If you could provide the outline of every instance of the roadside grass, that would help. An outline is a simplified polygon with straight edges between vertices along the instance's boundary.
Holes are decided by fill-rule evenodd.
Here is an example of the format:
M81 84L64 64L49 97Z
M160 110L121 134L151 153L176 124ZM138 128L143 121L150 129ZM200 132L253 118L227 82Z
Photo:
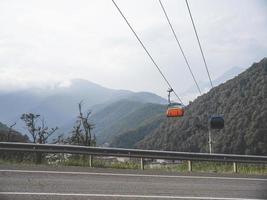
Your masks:
M29 154L18 152L11 152L13 153L5 154L7 153L0 154L0 164L34 164L34 159L35 159L32 153L27 153Z
M73 166L90 167L90 163L89 156L75 155L68 154L68 157L64 154L44 154L42 165L61 166ZM131 159L124 162L120 162L113 158L93 157L92 162L92 166L95 168L104 168L127 169L141 169L140 163L140 159ZM221 162L205 162L193 161L192 164L192 172L215 173L229 174L233 173L233 163ZM168 163L156 164L151 161L153 160L145 159L144 164L145 170L159 170L173 172L188 172L188 165L187 161L182 161L178 163ZM0 165L16 164L23 165L35 165L35 161L36 159L35 154L29 154L20 156L19 154L15 154L12 156L4 157L0 155ZM267 165L261 164L253 164L237 163L237 173L245 175L267 175Z
M193 172L214 173L233 173L233 164L231 163L211 162L192 162L192 170ZM267 165L261 164L254 164L238 163L237 166L237 172L238 174L259 175L267 175ZM163 170L173 172L188 172L188 164L185 160L180 164L165 164L158 167L147 167L148 169L152 169Z
M92 162L92 166L95 168L107 168L126 169L138 169L140 168L138 163L134 161L119 162L117 161L111 161L100 158L93 158ZM81 157L79 158L75 157L77 158L71 158L66 161L62 164L64 165L67 166L79 166L90 167L90 162L88 158Z

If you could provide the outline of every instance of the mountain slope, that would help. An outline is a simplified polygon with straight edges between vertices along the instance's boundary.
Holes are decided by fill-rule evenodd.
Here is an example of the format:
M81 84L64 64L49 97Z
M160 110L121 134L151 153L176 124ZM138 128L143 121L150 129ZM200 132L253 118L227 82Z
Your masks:
M26 135L22 135L22 134L14 130L10 130L9 127L4 124L0 122L0 142L27 142L29 141L27 136Z
M110 146L114 147L125 148L136 148L136 144L147 136L151 134L157 128L158 128L162 121L164 120L165 116L163 112L159 114L142 122L137 128L126 131L112 138Z
M248 69L236 77L216 87L209 92L199 97L186 107L185 117L177 119L167 119L151 134L137 144L138 148L172 150L180 151L203 152L208 152L207 143L208 140L207 135L208 117L212 114L223 114L225 119L225 128L220 131L212 131L213 141L214 141L213 148L214 152L219 153L253 154L262 155L267 155L267 66L267 58L258 63L255 63Z
M0 131L8 131L9 129L6 125L0 122Z
M71 81L69 85L64 86L56 86L50 89L32 88L21 91L6 92L0 93L0 121L7 123L17 122L16 128L21 132L25 132L24 125L20 119L21 114L28 112L32 112L40 115L45 118L46 123L50 127L60 127L59 133L65 132L67 135L74 124L77 114L79 101L83 101L83 109L86 110L90 109L95 113L107 106L123 99L144 103L165 103L166 100L152 93L144 92L135 92L124 90L115 90L103 87L99 85L86 80L76 79Z
M94 132L97 138L97 142L100 144L105 143L110 143L112 138L122 133L131 129L134 129L140 125L144 121L152 118L155 116L164 112L165 106L160 104L146 103L134 101L129 100L125 99L110 104L98 112L93 115L91 119L96 125Z
M31 108L38 105L42 100L43 97L38 96L31 92L23 90L24 91L20 91L0 94L0 111L1 109L0 116L0 121L8 123L12 123L17 120L18 116L22 113L26 112Z

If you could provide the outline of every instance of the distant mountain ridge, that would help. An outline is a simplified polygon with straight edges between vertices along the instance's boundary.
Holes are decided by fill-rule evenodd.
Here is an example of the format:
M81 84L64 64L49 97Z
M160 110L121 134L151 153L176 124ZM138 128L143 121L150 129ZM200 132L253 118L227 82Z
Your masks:
M75 79L65 86L56 86L51 89L42 89L34 88L26 90L0 93L0 121L8 123L18 122L15 128L19 131L26 133L24 126L25 126L20 119L21 114L28 112L36 113L42 115L45 119L48 126L53 127L57 126L60 128L58 134L64 133L68 135L75 121L78 111L78 103L83 101L83 110L92 110L92 115L98 116L96 112L101 112L101 110L117 102L124 100L126 102L132 101L133 106L136 101L140 106L146 103L165 104L166 100L155 94L147 92L135 92L124 90L117 90L106 88L86 80ZM97 124L96 132L97 131L96 135L99 133Z

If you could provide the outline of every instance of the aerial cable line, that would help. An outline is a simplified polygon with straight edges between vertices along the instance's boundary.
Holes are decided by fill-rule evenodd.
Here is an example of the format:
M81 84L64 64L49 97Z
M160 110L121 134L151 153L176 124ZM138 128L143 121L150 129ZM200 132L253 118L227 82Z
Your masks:
M168 23L173 34L176 41L183 56L187 66L195 83L200 94L201 96L201 91L199 86L193 73L188 61L181 45L176 34L172 25L165 9L161 1L162 0L159 0L160 5L168 22Z
M211 155L212 151L212 146L213 142L211 136L211 129L220 129L224 128L224 117L219 115L215 115L217 116L211 116L209 117L208 136L209 152ZM187 0L185 0L190 16L191 20L195 33L202 56L206 69L210 81L211 87L212 89L213 87L213 86L210 75L205 58L200 42L196 29L192 15L190 9L189 5Z
M195 25L191 12L189 5L187 0L185 0L187 7L187 8L189 12L190 17L194 30L198 43L201 53L203 60L205 65L206 71L208 75L211 86L211 88L213 88L213 84L211 78L208 68L206 61L201 45L200 41Z
M148 51L146 47L145 47L143 43L128 21L118 6L115 2L116 1L112 0L113 3L125 21L135 36L136 38L139 42L149 57L159 72L169 87L169 88L173 90L173 92L178 99L181 103L183 105L184 105L181 99L178 95L173 89L173 88L170 83L167 79L166 77L161 70L151 55Z

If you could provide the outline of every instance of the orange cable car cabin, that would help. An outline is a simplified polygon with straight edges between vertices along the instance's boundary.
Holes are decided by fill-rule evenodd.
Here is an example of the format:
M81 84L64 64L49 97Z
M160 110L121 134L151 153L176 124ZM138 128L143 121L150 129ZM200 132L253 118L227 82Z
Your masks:
M166 116L169 117L182 117L184 114L184 110L183 108L176 106L178 107L171 106L169 105L167 110L166 112Z
M169 117L182 117L184 114L184 107L183 109L182 104L173 102L171 102L170 97L171 92L173 92L173 89L172 88L168 90L168 103L169 101L168 107L166 112L166 116Z

